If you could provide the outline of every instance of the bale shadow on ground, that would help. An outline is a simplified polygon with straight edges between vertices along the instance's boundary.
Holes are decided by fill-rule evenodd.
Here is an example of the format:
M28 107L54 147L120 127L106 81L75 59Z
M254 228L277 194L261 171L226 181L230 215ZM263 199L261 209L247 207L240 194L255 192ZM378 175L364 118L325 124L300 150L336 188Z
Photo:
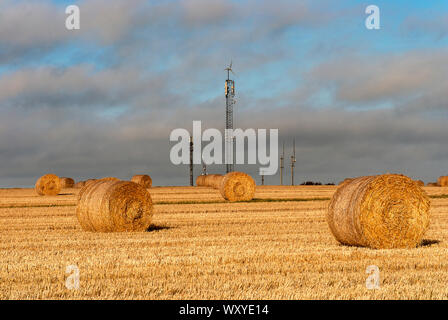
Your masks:
M437 240L427 239L423 239L419 246L422 247L428 247L433 245L434 244L438 244L442 241Z
M146 231L149 232L163 230L170 229L174 227L165 226L161 225L157 225L151 224Z

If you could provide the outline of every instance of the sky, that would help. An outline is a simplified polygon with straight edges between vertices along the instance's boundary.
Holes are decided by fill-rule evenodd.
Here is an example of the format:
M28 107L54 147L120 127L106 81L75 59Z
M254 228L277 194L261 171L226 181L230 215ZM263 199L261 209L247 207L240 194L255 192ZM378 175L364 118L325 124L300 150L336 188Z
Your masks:
M279 129L279 144L285 143L286 167L285 181L290 181L289 166L293 138L296 144L295 184L311 180L335 184L347 177L388 173L400 173L429 182L448 174L448 1L365 1L172 0L83 0L79 1L21 0L0 0L0 187L31 187L39 176L48 173L71 177L77 180L112 176L127 180L135 174L150 174L154 185L187 185L189 181L189 165L175 165L170 162L170 132L178 127L191 131L193 120L201 120L204 128L224 129L225 124L224 69L232 59L236 85L235 128ZM67 30L65 7L72 4L80 7L81 30ZM380 8L381 27L378 31L365 28L366 7L373 4ZM250 174L260 183L257 164L235 167ZM208 166L209 173L224 173L224 165ZM279 184L279 174L265 178L266 184ZM201 166L195 166L195 176L201 172Z

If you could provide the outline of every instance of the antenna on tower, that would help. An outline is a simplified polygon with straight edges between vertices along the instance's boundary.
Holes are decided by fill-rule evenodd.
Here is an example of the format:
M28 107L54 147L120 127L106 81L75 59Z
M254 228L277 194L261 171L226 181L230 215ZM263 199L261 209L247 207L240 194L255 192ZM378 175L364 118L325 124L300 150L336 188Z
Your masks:
M282 153L280 157L280 185L283 185L283 176L284 160L284 140L283 142Z
M233 143L234 138L233 135L233 107L235 103L235 82L230 79L230 73L235 74L232 68L233 62L231 61L229 66L224 69L227 73L227 79L225 82L226 109L225 144L225 155L226 173L233 172L233 166L234 160Z
M295 137L293 140L293 155L291 157L291 185L294 186L294 170L296 159L295 142Z

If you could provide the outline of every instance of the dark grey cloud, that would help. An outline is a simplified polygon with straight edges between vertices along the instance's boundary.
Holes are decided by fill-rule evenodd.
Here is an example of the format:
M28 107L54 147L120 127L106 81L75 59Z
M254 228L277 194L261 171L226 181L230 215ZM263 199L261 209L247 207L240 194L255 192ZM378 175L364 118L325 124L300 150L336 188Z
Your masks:
M386 172L400 172L429 181L446 172L448 128L445 123L447 94L447 51L441 49L408 51L401 54L369 54L344 50L333 52L325 39L316 42L311 52L302 52L309 59L325 51L305 72L302 66L285 71L285 76L297 80L297 88L285 88L267 96L275 81L258 79L259 87L250 92L239 90L264 68L268 69L283 61L295 62L293 49L283 37L290 28L317 29L335 17L322 10L328 3L285 1L276 2L260 1L242 4L238 2L190 0L168 2L88 0L80 2L82 17L80 32L68 34L60 25L65 17L61 8L47 2L6 1L1 3L0 20L0 48L10 48L0 52L0 62L16 66L0 76L0 186L31 185L39 175L50 172L79 179L107 176L128 178L134 174L148 172L153 176L155 185L188 184L188 167L171 165L169 134L175 128L191 129L192 120L203 120L203 128L224 127L223 67L233 57L236 73L238 102L235 108L235 126L243 128L278 128L289 159L293 136L297 145L297 181L314 180L337 182L345 177ZM31 63L58 47L62 48L73 41L83 50L84 46L95 45L102 50L89 61L56 67L51 63ZM5 27L25 20L32 5L37 8L30 21L18 26L15 37ZM259 166L239 167L255 175ZM223 172L223 166L210 166L210 172ZM268 183L279 182L277 177L266 177Z

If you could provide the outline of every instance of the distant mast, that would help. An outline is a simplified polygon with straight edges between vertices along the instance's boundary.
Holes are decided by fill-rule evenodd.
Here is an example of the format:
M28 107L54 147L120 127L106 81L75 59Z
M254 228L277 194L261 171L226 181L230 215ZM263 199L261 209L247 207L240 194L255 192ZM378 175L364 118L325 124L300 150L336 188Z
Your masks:
M230 79L230 73L233 73L232 66L232 60L230 64L225 70L227 71L227 79L225 82L226 109L225 144L225 155L226 173L232 172L234 170L233 165L234 160L233 153L233 107L235 103L235 82Z

